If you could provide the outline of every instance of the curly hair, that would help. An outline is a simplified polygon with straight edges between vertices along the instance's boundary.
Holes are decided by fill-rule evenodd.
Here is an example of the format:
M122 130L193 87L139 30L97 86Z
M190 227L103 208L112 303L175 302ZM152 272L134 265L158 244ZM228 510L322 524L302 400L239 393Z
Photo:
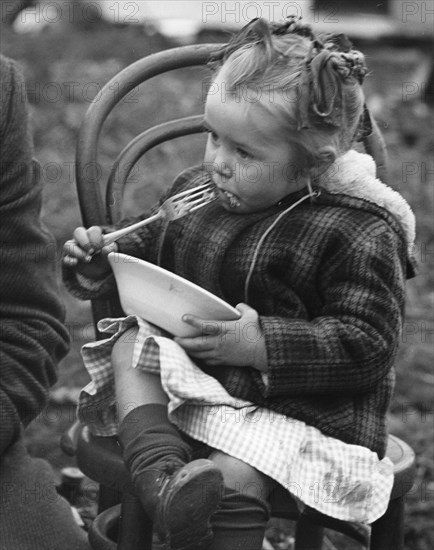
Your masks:
M291 17L282 23L271 23L263 19L255 19L243 28L220 53L218 61L214 61L212 67L224 82L226 91L237 100L243 99L250 103L259 103L268 111L278 117L288 139L302 149L305 155L307 168L329 165L338 156L349 150L354 140L360 140L369 128L365 128L365 116L364 96L361 85L367 72L363 54L353 49L347 37L342 34L326 36L322 38L315 36L310 26L302 23L299 18Z

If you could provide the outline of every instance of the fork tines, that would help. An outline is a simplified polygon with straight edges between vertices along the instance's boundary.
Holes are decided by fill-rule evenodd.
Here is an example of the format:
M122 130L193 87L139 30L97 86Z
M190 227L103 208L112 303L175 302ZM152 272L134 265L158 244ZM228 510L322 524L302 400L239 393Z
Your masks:
M187 212L191 212L213 201L216 197L213 184L207 183L190 190L187 190L171 197L170 201L175 208L182 210L186 210Z

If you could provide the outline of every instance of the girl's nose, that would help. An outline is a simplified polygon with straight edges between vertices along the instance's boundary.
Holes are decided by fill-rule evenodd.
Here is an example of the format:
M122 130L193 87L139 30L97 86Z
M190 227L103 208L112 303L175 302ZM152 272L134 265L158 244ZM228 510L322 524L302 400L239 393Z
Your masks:
M219 176L223 178L223 179L227 179L231 178L233 170L232 169L230 165L223 162L221 163L217 163L216 170Z

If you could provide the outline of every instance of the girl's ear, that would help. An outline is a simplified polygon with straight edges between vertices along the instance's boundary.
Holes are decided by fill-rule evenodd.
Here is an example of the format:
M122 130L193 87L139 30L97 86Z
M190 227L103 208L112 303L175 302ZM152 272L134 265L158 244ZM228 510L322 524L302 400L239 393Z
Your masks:
M322 146L324 147L320 147L317 153L317 157L319 160L321 164L330 165L335 161L337 156L335 148L331 146Z
M313 157L313 163L310 170L311 178L313 180L317 179L321 174L325 172L336 159L337 157L336 149L329 145L325 145L327 146L322 146L317 149Z

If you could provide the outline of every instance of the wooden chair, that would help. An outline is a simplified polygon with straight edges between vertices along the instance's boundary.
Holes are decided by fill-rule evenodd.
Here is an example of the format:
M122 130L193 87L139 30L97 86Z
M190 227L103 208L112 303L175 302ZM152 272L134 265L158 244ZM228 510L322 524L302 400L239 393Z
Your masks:
M102 126L108 115L127 93L154 76L174 69L205 64L220 46L212 44L179 47L151 55L136 62L123 70L103 88L102 92L89 108L79 135L76 162L78 195L84 226L101 225L115 222L122 216L120 208L124 185L134 165L151 148L167 140L203 131L202 116L193 116L164 123L144 131L125 147L113 164L106 186L106 201L102 196L101 189L102 185L97 155L99 138ZM143 511L135 494L131 480L122 460L117 438L104 438L92 436L87 427L76 424L63 438L62 447L69 454L76 454L78 465L87 476L101 485L98 515L90 530L90 540L94 550L144 550L152 548L152 524ZM270 500L273 516L297 520L295 550L317 550L321 549L324 527L333 529L349 536L372 550L403 550L403 529L404 497L413 484L415 469L414 454L410 447L394 436L389 436L387 454L394 463L395 479L388 509L385 515L373 524L371 535L358 525L333 519L318 513L308 518L299 515L295 502L283 488L275 491ZM102 318L122 314L117 297L110 299L92 300L92 308L95 325ZM384 147L376 127L365 145L380 167L384 166ZM119 94L111 93L115 86Z
M75 442L72 449L70 434L63 442L63 448L70 454L76 454L78 467L89 477L100 484L100 497L98 514L89 531L89 538L93 550L152 550L152 523L145 514L137 497L129 473L123 463L118 439L93 436L87 427L76 427ZM324 528L328 528L348 536L370 550L403 550L404 504L405 494L412 488L415 472L415 457L411 448L401 440L391 435L388 442L387 455L394 464L394 483L388 508L386 514L372 525L371 535L368 529L362 529L360 525L335 519L318 513L310 517L300 516L294 500L283 488L276 489L270 497L271 512L272 516L296 521L295 550L321 550L322 546Z

